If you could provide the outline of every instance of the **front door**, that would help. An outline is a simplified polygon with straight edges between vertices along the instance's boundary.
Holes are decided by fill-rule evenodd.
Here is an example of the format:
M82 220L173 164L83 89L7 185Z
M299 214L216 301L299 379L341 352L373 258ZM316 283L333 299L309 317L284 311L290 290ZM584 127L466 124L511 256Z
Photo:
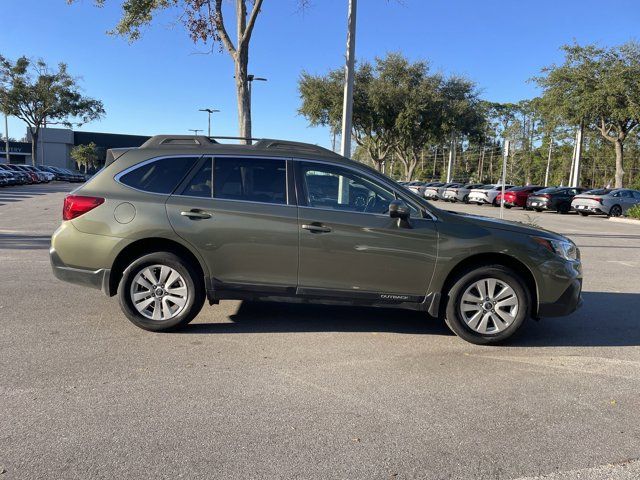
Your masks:
M287 190L287 163L285 159L221 157L203 159L193 173L169 199L166 204L168 216L176 233L196 248L204 258L213 276L213 288L221 291L230 290L256 291L268 293L294 293L297 282L298 254L298 235L297 210L293 199L289 200Z
M433 220L420 217L420 211L414 207L409 227L388 216L388 204L398 196L393 188L381 182L372 175L342 166L300 161L296 172L299 196L300 259L298 281L300 294L382 301L422 301L427 292L435 265L437 253L437 231Z

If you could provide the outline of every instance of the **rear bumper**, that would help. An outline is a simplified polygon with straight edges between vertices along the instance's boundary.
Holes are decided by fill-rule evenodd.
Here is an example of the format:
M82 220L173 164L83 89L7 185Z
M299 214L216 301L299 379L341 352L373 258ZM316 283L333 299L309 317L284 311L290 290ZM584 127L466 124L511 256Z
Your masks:
M571 209L574 211L579 212L594 214L606 214L609 212L606 212L600 208L598 207L587 205L572 205Z
M109 289L110 269L104 269L90 270L72 267L65 264L60 258L55 249L51 246L50 251L50 260L54 276L60 280L79 285L99 289L108 296Z
M538 316L543 317L553 317L569 315L576 310L582 305L582 299L581 295L582 283L582 279L575 279L566 289L560 297L554 303L540 303L538 306Z

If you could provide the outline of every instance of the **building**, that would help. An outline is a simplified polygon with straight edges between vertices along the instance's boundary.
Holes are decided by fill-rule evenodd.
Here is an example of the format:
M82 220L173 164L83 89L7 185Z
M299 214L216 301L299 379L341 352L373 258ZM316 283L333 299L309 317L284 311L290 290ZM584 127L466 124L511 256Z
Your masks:
M151 137L145 136L91 132L75 132L69 129L57 128L42 128L40 132L37 148L37 164L77 169L77 166L70 156L71 150L74 146L87 144L94 142L97 146L101 156L100 160L104 161L107 148L138 147ZM28 142L9 142L9 163L18 164L31 164L31 152L30 133L26 132ZM0 142L0 163L7 163L5 151L6 147L5 142Z

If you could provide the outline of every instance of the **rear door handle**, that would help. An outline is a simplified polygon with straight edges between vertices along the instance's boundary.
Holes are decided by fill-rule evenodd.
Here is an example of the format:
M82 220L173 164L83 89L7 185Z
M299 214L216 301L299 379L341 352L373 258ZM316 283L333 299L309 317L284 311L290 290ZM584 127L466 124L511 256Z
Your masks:
M329 227L319 224L314 223L312 224L304 224L300 227L313 233L328 233L332 231L333 230Z
M183 216L193 219L207 219L212 217L212 214L207 212L195 209L193 209L189 211L182 211L179 213Z

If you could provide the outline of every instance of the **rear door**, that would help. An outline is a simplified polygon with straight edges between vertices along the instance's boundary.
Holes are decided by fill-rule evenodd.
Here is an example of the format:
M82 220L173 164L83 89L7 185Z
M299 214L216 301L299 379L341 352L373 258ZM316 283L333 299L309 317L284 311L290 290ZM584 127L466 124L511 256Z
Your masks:
M300 240L299 294L390 303L422 301L428 289L435 265L437 252L437 232L435 222L429 218L421 218L421 212L414 206L412 211L411 228L406 228L388 216L388 204L401 194L367 173L344 166L310 161L299 161L296 166L296 176L298 191Z
M295 293L297 281L298 253L298 233L297 210L294 199L289 194L287 179L288 174L287 159L279 158L218 156L204 158L191 177L186 179L176 193L170 197L166 205L170 221L177 234L193 245L205 259L213 276L213 288L222 291L254 291L264 293Z

